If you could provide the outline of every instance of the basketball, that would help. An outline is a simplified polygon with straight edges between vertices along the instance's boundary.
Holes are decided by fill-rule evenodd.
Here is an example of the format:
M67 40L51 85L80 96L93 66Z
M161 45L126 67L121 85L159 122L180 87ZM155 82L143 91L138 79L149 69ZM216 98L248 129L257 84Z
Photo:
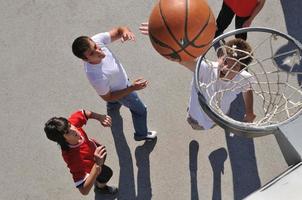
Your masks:
M209 47L215 35L216 25L214 16L210 8L205 0L160 0L153 9L149 18L149 23L148 27L149 31L149 37L154 48L157 52L166 58L179 62L192 60L203 54Z

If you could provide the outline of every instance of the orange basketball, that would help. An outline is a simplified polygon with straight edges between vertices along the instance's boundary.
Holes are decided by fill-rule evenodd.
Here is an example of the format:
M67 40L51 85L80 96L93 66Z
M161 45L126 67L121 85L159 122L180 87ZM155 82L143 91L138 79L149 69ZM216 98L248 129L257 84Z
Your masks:
M159 0L159 2L155 5L149 18L149 36L152 44L156 51L168 59L179 61L185 61L192 60L203 54L209 47L214 37L216 29L216 25L214 16L210 8L205 0Z

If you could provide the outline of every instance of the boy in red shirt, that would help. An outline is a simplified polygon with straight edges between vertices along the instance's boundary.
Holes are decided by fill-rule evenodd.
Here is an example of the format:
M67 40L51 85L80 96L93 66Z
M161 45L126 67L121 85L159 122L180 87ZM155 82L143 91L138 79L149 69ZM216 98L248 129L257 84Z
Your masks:
M263 7L265 0L223 0L223 4L216 21L217 26L217 30L215 36L216 37L217 37L223 33L226 28L230 25L235 14L235 27L236 29L240 28L249 27L251 24L253 20ZM244 33L236 35L236 38L240 38L246 40L247 38L247 33Z
M59 144L62 151L62 156L73 177L75 185L83 195L87 195L94 184L95 186L95 190L101 193L106 194L114 195L118 192L117 188L107 186L107 183L112 176L113 172L108 166L104 165L106 154L106 147L98 143L94 139L90 139L82 128L82 126L86 124L88 119L96 119L105 127L111 126L111 118L107 115L103 115L89 111L82 110L74 113L67 119L62 117L54 117L47 121L44 128L47 138Z

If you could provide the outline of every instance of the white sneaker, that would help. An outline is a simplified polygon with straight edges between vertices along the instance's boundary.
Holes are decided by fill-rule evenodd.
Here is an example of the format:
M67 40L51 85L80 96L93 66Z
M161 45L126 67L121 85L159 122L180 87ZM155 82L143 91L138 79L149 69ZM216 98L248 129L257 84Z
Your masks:
M156 138L157 136L157 132L155 131L148 131L147 135L145 136L136 136L135 134L134 138L136 141L147 140L152 140Z

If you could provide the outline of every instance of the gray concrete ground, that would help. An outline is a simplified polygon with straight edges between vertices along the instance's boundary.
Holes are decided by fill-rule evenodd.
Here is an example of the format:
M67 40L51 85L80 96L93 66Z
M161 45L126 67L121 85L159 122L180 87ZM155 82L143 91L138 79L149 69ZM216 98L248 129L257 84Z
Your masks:
M139 94L148 107L148 116L149 128L158 131L158 140L153 143L134 142L133 137L133 130L130 113L125 108L121 109L122 118L115 116L115 124L112 135L110 128L105 129L91 119L85 128L89 134L107 146L108 154L106 163L114 169L114 175L109 183L120 187L120 199L153 199L157 200L170 199L180 200L187 199L241 199L284 171L287 167L273 136L250 139L239 137L229 138L219 126L205 133L191 130L185 119L192 74L182 67L163 58L153 50L148 38L139 34L138 27L141 22L146 21L155 1L116 0L106 1L37 0L9 1L1 0L0 13L0 60L2 64L0 69L1 127L0 153L2 161L0 167L1 180L0 199L65 199L101 199L92 192L86 197L82 197L73 185L71 177L62 159L57 145L47 140L43 131L43 125L51 116L67 116L76 109L83 108L105 113L105 104L96 94L86 79L81 62L72 55L70 46L74 38L80 35L90 35L107 30L118 25L128 25L137 35L136 41L123 44L117 42L110 46L124 65L130 78L145 77L151 84ZM299 0L281 1L267 0L264 8L254 22L254 26L266 26L286 32L298 37L302 26L298 18L301 7ZM222 1L209 1L216 17ZM232 24L228 30L234 29Z

